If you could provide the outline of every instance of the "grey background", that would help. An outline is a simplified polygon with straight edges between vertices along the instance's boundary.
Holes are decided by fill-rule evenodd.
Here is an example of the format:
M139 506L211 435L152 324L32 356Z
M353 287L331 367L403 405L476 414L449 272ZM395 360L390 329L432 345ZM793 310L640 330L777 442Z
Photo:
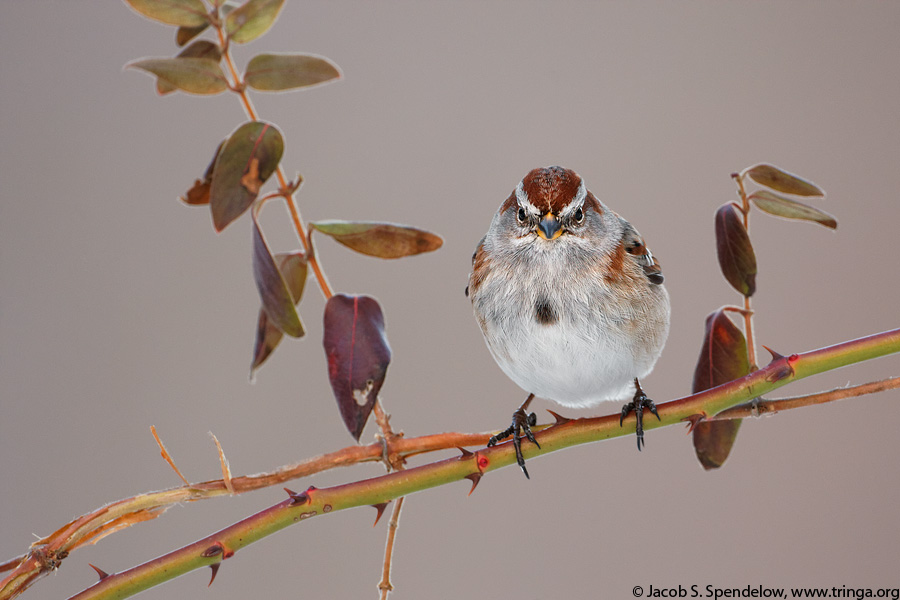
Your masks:
M415 224L444 235L440 252L396 262L377 261L320 239L320 257L336 290L371 293L383 303L394 357L382 395L397 427L409 435L502 428L523 394L491 361L463 293L472 251L500 202L532 167L561 163L582 173L593 192L636 225L664 266L674 311L669 343L646 387L660 402L688 394L707 313L740 299L720 277L714 253L712 212L735 195L730 172L766 160L814 180L829 192L821 206L839 217L838 231L754 215L750 226L760 265L756 328L759 341L784 353L803 351L897 327L897 160L900 141L900 3L320 2L288 2L276 27L254 45L234 50L241 65L260 51L319 52L342 66L341 82L302 93L255 96L257 109L286 133L285 168L307 178L299 197L304 218L377 219ZM145 20L118 2L8 0L0 6L0 403L0 558L8 559L70 519L115 499L179 484L147 431L155 424L183 472L194 481L220 476L211 430L221 440L236 475L259 472L351 444L331 398L320 341L323 298L312 284L301 305L308 338L282 345L251 386L247 378L258 301L250 269L250 225L246 217L216 237L207 210L183 207L176 199L203 171L217 143L244 119L235 97L157 97L150 77L121 67L133 58L174 54L174 30ZM728 465L719 472L703 473L680 426L651 432L640 455L630 438L576 448L532 461L530 482L514 468L490 474L470 498L466 481L412 496L405 507L394 560L395 598L629 598L633 586L840 586L897 588L900 395L897 391L746 423ZM210 591L204 570L143 594L147 598L375 598L387 521L372 528L374 510L360 509L315 519L265 540L227 561ZM116 572L194 540L284 498L279 488L186 506L76 552L26 597L65 598L96 580L88 562ZM900 359L890 357L799 383L783 391L789 395L900 374ZM273 204L264 213L265 229L277 251L295 248L285 211ZM382 473L379 465L330 472L292 485L322 487Z

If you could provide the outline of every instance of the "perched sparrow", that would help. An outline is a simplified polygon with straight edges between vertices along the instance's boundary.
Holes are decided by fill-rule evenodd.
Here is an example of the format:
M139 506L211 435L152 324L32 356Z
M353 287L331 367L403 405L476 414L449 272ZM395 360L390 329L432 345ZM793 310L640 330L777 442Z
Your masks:
M606 400L633 399L623 407L620 423L631 411L635 411L638 450L643 442L642 410L647 409L659 418L654 404L642 391L638 379L649 374L662 350L668 334L670 309L661 268L633 226L593 196L578 173L556 166L531 170L501 205L473 256L473 267L466 290L489 349L500 368L530 395L514 414L511 427L490 439L489 447L512 434L518 462L528 477L520 447L521 433L537 445L529 426L536 424L534 412L526 416L526 409L535 395L569 407L590 407Z

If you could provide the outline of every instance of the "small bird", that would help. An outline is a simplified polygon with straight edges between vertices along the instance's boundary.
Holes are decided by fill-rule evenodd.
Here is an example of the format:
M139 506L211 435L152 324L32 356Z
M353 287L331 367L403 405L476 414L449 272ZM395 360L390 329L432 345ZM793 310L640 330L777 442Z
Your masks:
M622 409L619 425L630 412L635 412L638 450L643 443L643 412L646 408L659 418L654 404L644 393L638 380L649 374L661 353L668 334L670 307L660 265L635 228L588 191L582 178L570 169L554 166L531 170L501 205L473 256L473 266L466 291L490 352L503 372L530 395L514 413L511 427L489 439L488 447L512 435L518 463L528 478L521 447L521 434L539 447L530 429L536 422L535 413L525 413L534 396L552 400L565 407L579 408L592 407L603 401L632 399Z

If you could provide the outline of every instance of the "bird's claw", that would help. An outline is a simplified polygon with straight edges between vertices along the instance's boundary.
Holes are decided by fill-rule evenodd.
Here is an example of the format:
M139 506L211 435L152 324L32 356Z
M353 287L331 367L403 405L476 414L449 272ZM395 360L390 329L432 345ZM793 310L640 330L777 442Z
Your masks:
M513 414L513 418L512 423L509 428L491 437L488 442L487 446L492 447L509 436L513 436L513 443L516 455L517 463L521 468L526 477L530 479L521 449L521 443L522 433L530 441L540 448L539 444L536 440L531 430L532 426L536 425L537 419L535 412L528 414L523 408L519 408Z
M659 420L661 420L658 414L656 405L642 390L637 380L635 380L636 390L633 400L629 403L623 406L620 418L620 428L625 418L633 411L636 418L636 433L638 450L640 451L644 444L643 414L644 408L648 410Z

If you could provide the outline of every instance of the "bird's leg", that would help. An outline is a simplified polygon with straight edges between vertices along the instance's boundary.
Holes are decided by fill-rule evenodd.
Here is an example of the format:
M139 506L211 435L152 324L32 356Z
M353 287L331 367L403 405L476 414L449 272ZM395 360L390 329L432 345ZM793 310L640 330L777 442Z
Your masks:
M634 381L636 389L633 399L631 402L623 406L620 418L620 425L621 427L624 419L632 410L635 414L636 420L636 426L637 446L640 451L644 442L643 419L643 410L647 409L660 420L656 406L650 398L646 396L640 385L637 377Z
M530 479L521 450L521 434L524 433L525 437L539 448L540 447L533 434L530 427L536 425L536 416L533 412L529 414L525 412L534 398L534 394L530 394L524 402L513 414L512 423L510 427L503 431L491 437L486 446L491 447L510 436L513 435L513 444L515 449L517 462L521 468L526 477Z

